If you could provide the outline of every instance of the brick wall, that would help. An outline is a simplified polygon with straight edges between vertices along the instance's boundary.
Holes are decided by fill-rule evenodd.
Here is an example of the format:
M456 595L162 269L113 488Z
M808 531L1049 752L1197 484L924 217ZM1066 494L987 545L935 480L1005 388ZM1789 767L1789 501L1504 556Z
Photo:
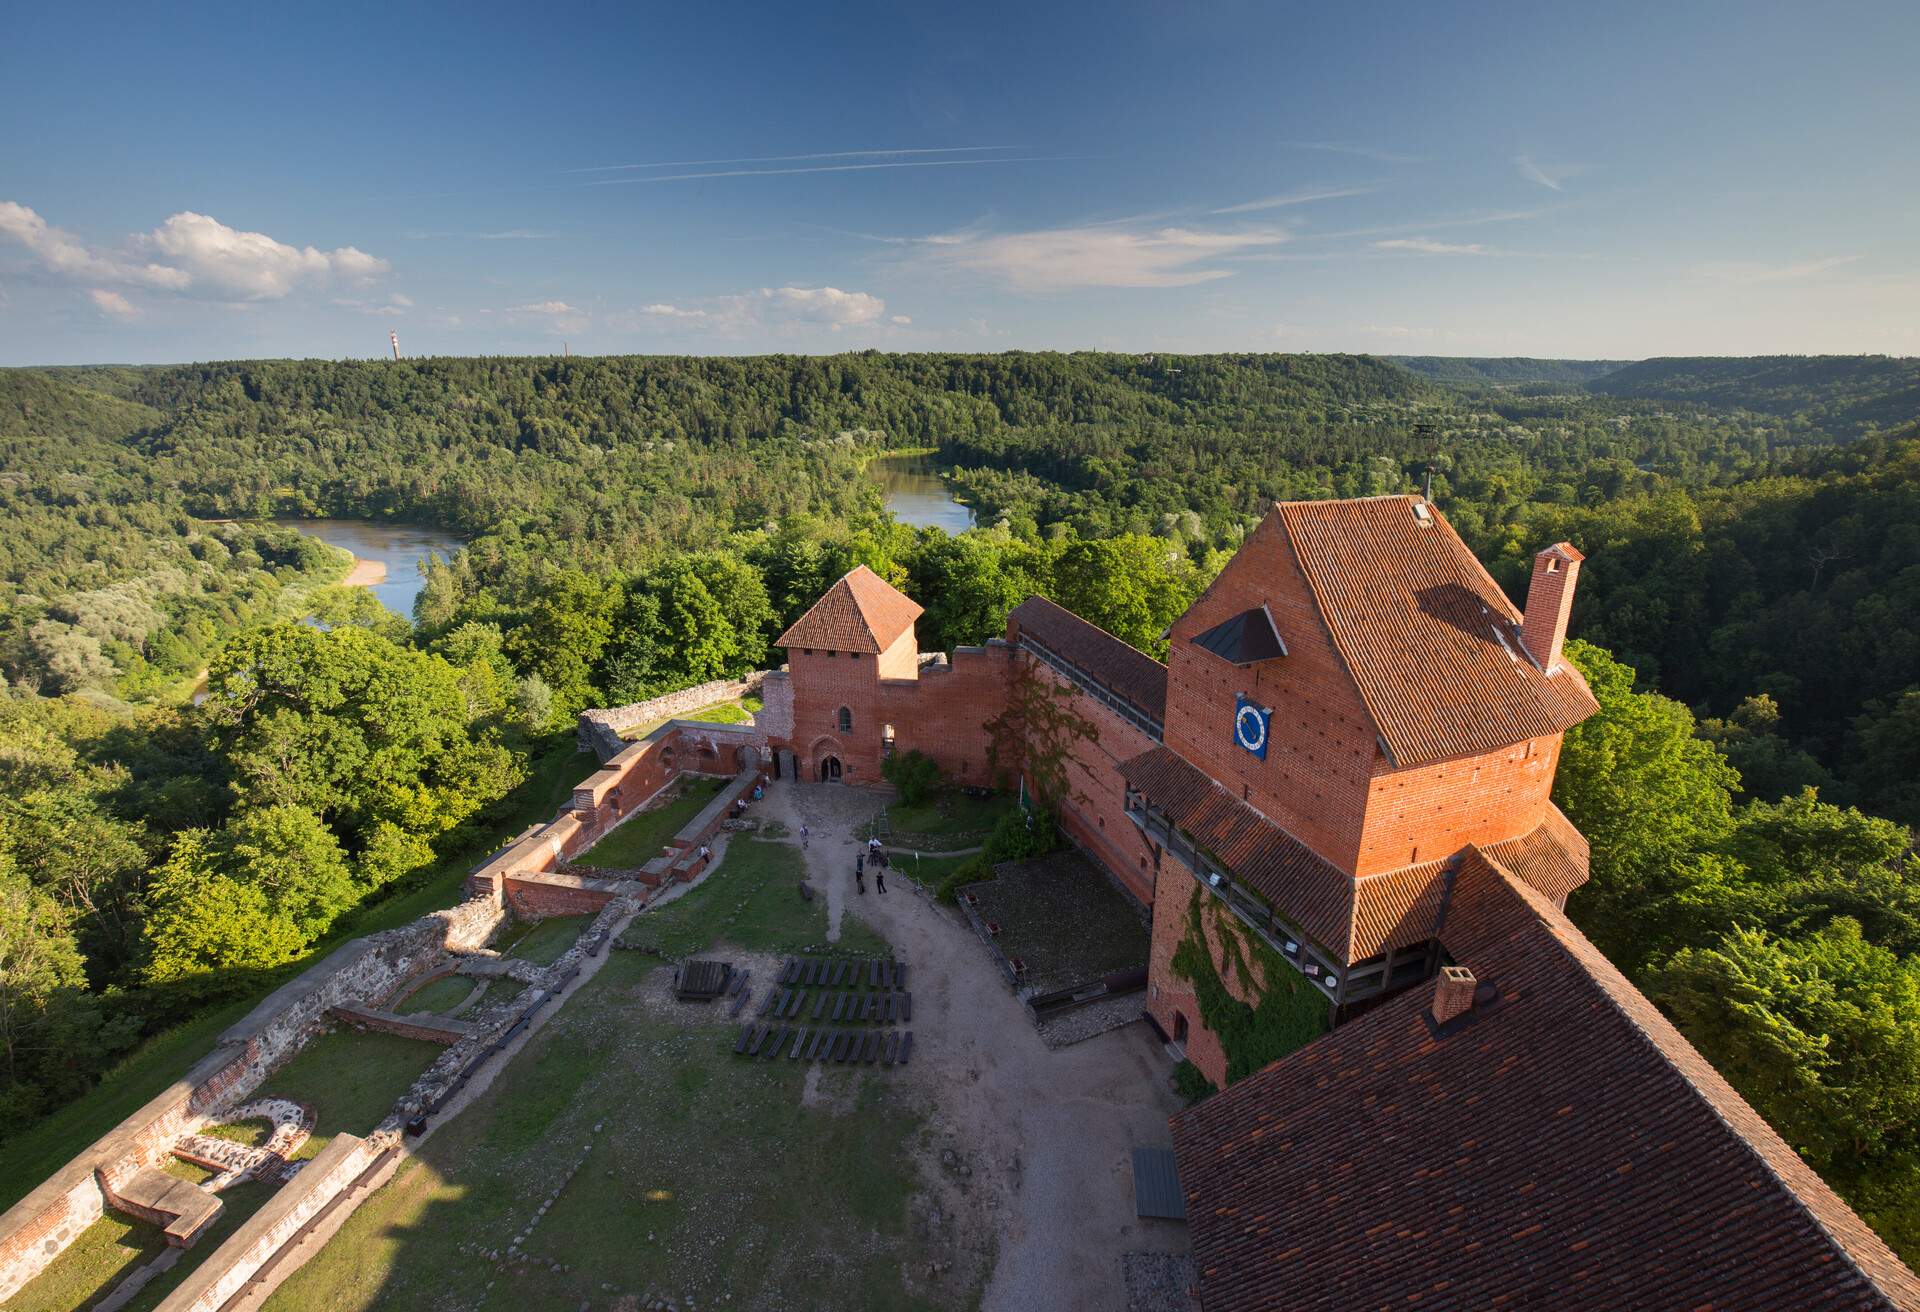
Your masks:
M198 1266L158 1306L160 1312L215 1312L231 1300L264 1264L311 1219L353 1186L354 1182L374 1164L382 1148L351 1134L337 1134L301 1171Z
M1555 734L1483 755L1459 758L1399 771L1387 769L1383 757L1369 786L1366 820L1355 873L1364 876L1448 857L1470 843L1490 844L1529 833L1546 819L1561 740Z
M1215 582L1172 628L1165 735L1167 745L1335 864L1350 871L1359 850L1377 749L1370 718L1327 633L1277 518L1269 517L1249 538ZM1288 651L1287 658L1242 668L1191 644L1193 636L1263 602L1269 608ZM1241 695L1273 708L1265 761L1239 748L1232 738L1236 699Z
M965 785L990 785L996 770L985 725L1005 708L1014 652L1001 643L986 647L960 648L948 660L919 667L916 678L886 681L880 685L875 711L880 720L875 731L883 735L886 725L893 725L896 754L917 749L936 761L947 779Z
M1053 668L1024 655L1019 658L1040 678L1061 689L1074 690L1073 710L1097 728L1093 740L1075 740L1067 769L1069 796L1059 805L1061 826L1078 845L1094 854L1142 905L1154 900L1154 878L1150 846L1125 813L1125 785L1118 772L1118 764L1154 746L1152 738L1097 699L1082 694Z
M1174 863L1169 861L1155 891L1149 959L1148 1012L1170 1040L1179 1036L1181 1018L1186 1021L1185 1055L1215 1086L1225 1086L1226 1056L1217 1038L1202 1023L1197 996L1190 982L1173 973L1172 957L1186 935L1188 903L1197 884Z

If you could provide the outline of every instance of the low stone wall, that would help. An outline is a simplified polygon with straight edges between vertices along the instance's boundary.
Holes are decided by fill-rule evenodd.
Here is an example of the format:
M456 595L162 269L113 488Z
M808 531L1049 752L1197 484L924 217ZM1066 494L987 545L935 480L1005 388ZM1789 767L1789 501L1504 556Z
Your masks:
M160 1312L214 1312L230 1301L295 1233L345 1191L373 1165L381 1150L373 1143L350 1134L337 1134L300 1172L212 1253L158 1306Z
M244 1099L325 1023L332 1008L388 997L409 977L432 968L447 953L481 946L505 918L505 907L496 899L476 898L411 923L345 945L273 993L217 1038L215 1049L175 1083L88 1148L0 1217L0 1301L11 1297L103 1213L108 1194L142 1170L162 1164L173 1143L212 1116Z
M624 748L621 732L635 726L686 715L719 702L734 700L759 690L768 673L760 670L741 679L714 681L645 701L612 708L590 709L579 716L578 739L581 750L594 753L602 762L609 761Z

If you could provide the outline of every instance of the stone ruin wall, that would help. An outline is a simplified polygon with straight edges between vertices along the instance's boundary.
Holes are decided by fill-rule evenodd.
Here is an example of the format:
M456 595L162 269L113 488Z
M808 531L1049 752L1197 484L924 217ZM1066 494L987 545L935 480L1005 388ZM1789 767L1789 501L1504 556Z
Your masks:
M626 745L574 789L568 808L520 838L469 876L469 893L504 900L522 917L597 913L616 894L606 881L559 873L563 866L595 844L624 819L647 806L680 775L731 777L768 759L767 733L756 725L728 725L676 720L660 727L644 739Z
M486 944L508 916L507 882L520 876L537 877L598 841L614 824L644 806L680 774L735 775L744 763L765 761L768 737L760 728L678 721L619 751L576 789L568 809L516 842L469 877L467 901L404 926L348 943L276 991L220 1036L214 1049L174 1084L81 1153L0 1217L0 1301L10 1298L104 1213L112 1185L164 1160L175 1141L218 1113L243 1101L328 1022L330 1010L390 997L412 979L432 970L449 953L469 952ZM615 893L542 886L532 903L541 915L599 912L602 918L633 909ZM403 1101L418 1107L432 1102L451 1078L465 1079L470 1053L448 1050ZM762 675L747 680L674 694L700 706L759 687ZM570 979L581 954L605 936L599 921L559 964ZM307 1217L327 1206L349 1177L321 1196L310 1189L302 1194ZM183 1286L163 1304L170 1309L197 1281Z
M142 1168L160 1164L181 1135L246 1098L326 1023L327 1011L334 1006L387 995L449 951L465 951L482 945L502 923L506 909L497 901L479 898L344 946L278 990L221 1035L214 1050L174 1084L97 1141L0 1217L0 1301L11 1297L104 1212L110 1191Z
M719 702L734 700L760 691L769 671L758 671L737 680L718 680L651 699L618 707L590 709L581 713L577 733L580 750L593 753L602 762L612 761L628 745L620 736L622 732L635 726L686 715Z

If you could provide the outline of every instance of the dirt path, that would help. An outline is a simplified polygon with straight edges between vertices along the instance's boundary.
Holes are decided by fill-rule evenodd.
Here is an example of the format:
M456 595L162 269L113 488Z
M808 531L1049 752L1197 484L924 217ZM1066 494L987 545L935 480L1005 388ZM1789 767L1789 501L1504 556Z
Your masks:
M985 948L961 920L902 874L885 895L854 892L855 829L882 805L879 795L838 785L775 783L764 806L796 833L803 822L813 831L805 856L811 879L828 894L829 938L837 940L844 915L855 915L886 936L911 970L916 1040L910 1075L935 1108L936 1143L958 1155L960 1169L931 1164L929 1176L945 1176L960 1198L955 1221L978 1231L961 1242L993 1244L997 1259L983 1305L987 1312L1078 1309L1107 1312L1127 1307L1120 1256L1127 1251L1187 1252L1190 1239L1185 1225L1134 1217L1130 1149L1171 1144L1166 1118L1181 1105L1168 1086L1169 1060L1150 1028L1140 1022L1065 1049L1049 1050L999 975Z

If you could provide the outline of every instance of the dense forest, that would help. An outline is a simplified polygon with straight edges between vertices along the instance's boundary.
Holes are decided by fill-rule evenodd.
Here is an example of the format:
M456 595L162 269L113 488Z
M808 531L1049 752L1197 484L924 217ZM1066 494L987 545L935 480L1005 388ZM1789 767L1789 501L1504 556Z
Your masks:
M0 945L0 1137L80 1093L141 1037L255 989L389 900L457 881L532 773L569 770L565 740L575 713L762 667L774 636L844 570L865 562L924 603L923 647L979 642L1031 591L1048 594L1148 651L1275 499L1402 492L1423 485L1517 599L1534 549L1564 537L1587 552L1573 627L1604 712L1568 737L1560 800L1594 840L1594 878L1569 910L1903 1252L1920 1252L1920 904L1911 842L1920 802L1920 362L1874 358L1607 362L1249 355L860 355L830 357L526 359L247 363L0 371ZM410 625L339 582L341 553L267 521L322 514L428 524L461 534L469 547L430 566ZM979 524L959 537L893 523L864 467L891 450L929 451Z

